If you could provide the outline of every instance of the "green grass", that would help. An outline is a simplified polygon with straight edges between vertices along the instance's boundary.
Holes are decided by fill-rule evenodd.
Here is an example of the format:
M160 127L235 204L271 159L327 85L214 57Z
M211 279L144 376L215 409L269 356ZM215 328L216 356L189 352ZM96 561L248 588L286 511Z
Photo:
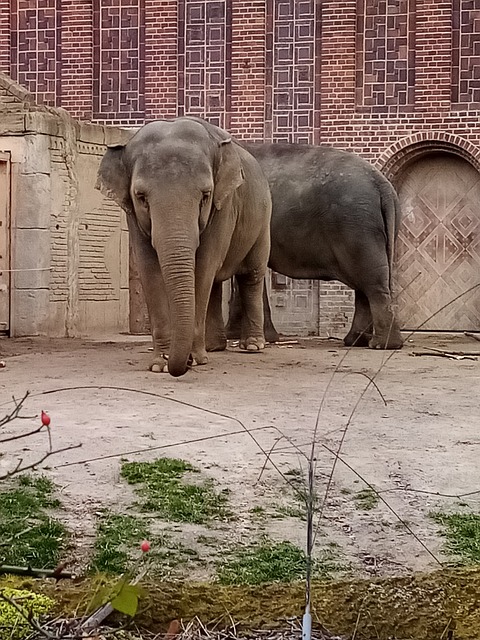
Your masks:
M36 477L28 475L21 475L11 481L6 489L0 492L0 563L9 565L30 566L37 568L56 568L67 538L67 531L64 525L50 515L46 510L58 508L61 504L54 496L54 484L44 476Z
M357 509L366 511L373 510L377 506L379 502L379 498L373 489L367 488L357 492L353 497L354 502Z
M133 562L134 552L138 553L141 542L149 537L149 530L145 523L137 517L112 513L104 511L97 525L97 535L94 548L94 554L90 564L89 571L96 572L119 574L124 573Z
M448 514L440 512L430 513L431 518L438 524L442 526L444 534L446 538L446 550L457 557L460 561L468 564L472 563L476 564L480 563L480 515L472 513L461 514L457 513Z
M116 514L105 510L100 517L97 527L97 535L94 548L94 553L89 566L89 571L115 575L119 575L129 571L135 572L141 563L148 562L148 575L153 578L170 576L176 567L180 567L188 561L199 561L198 554L195 550L186 547L166 534L158 535L151 535L150 523L146 519L133 515ZM143 539L148 539L151 545L151 550L143 555L140 550L140 545Z
M287 541L278 543L265 540L261 543L250 547L243 547L235 551L232 555L217 566L217 576L220 583L235 585L255 585L276 582L290 582L301 578L305 575L306 565L306 558L304 552L298 547Z
M129 484L136 485L136 492L142 499L141 505L143 510L156 512L162 519L173 522L204 524L212 520L226 520L232 516L227 507L228 495L227 491L216 492L212 479L207 479L194 484L186 482L183 477L187 472L198 474L198 470L188 463L178 459L162 458L152 462L123 462L121 470L121 475Z

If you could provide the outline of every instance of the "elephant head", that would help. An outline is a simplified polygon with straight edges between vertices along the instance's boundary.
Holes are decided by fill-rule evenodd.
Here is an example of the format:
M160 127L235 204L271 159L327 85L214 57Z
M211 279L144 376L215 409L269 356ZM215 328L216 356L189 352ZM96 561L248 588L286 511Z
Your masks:
M212 215L226 215L234 192L244 181L241 161L228 134L217 127L195 118L180 118L172 121L157 121L146 124L125 145L108 148L99 168L97 186L103 193L114 200L131 216L135 216L141 232L148 238L156 252L167 294L171 326L171 339L168 365L169 373L176 377L185 374L192 347L195 318L195 258L202 234Z

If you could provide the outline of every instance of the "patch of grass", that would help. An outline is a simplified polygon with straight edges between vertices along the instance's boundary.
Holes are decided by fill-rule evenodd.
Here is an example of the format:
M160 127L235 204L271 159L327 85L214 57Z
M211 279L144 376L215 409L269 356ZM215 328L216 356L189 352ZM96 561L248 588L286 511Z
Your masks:
M377 494L372 489L368 487L368 488L358 491L353 497L354 502L357 509L366 511L373 510L377 506L379 502L379 498Z
M197 469L183 460L167 458L162 458L152 462L123 462L120 475L130 484L137 485L136 491L143 499L141 505L145 511L154 511L164 520L176 522L203 524L213 519L222 520L228 519L232 515L226 506L228 499L228 491L217 492L211 479L205 480L196 484L190 484L184 481L183 477L186 472L198 473Z
M457 513L448 514L440 512L430 513L430 516L435 522L443 527L443 532L446 538L446 549L465 563L480 563L480 515L472 513L461 514Z
M91 574L95 572L118 575L134 569L138 566L140 557L142 562L148 562L148 575L152 577L165 577L171 575L175 568L191 561L200 561L197 551L186 547L166 534L152 536L148 522L138 516L112 513L106 510L102 514L97 527L97 536L94 549L94 554L89 567ZM151 546L150 551L142 555L140 551L140 544L143 539L149 539Z
M266 539L259 544L249 547L243 547L237 550L226 560L217 565L217 576L220 583L235 585L255 585L276 582L289 582L304 577L306 568L306 558L303 550L287 541L276 543Z
M55 568L67 538L67 530L63 524L49 515L45 510L58 508L60 504L59 500L54 497L54 484L47 478L43 476L36 477L28 475L21 475L14 479L5 490L0 492L0 563L11 565L25 565L37 568Z
M302 504L298 505L277 505L275 508L275 512L274 517L277 518L285 518L283 517L297 518L303 521L306 521L306 507Z
M135 516L117 514L104 511L97 527L97 536L94 548L94 554L90 564L89 571L94 572L120 574L126 571L132 561L132 551L137 551L142 540L148 538L149 530L145 523Z

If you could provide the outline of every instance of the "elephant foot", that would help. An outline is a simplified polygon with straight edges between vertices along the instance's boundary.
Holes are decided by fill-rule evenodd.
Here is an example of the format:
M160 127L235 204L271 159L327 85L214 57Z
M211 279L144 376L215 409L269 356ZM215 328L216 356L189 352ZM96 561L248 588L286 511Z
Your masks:
M214 338L208 339L207 337L207 341L206 348L207 352L224 351L227 347L227 339L224 337L220 338Z
M204 349L197 349L199 350L195 350L192 354L193 361L192 362L192 366L200 365L204 365L208 363L208 358L207 351Z
M254 352L262 350L265 348L265 341L263 337L251 337L240 341L240 346L239 344L240 349Z
M368 347L370 342L373 338L371 332L365 333L367 332L350 331L344 339L344 345L348 347Z
M155 356L149 368L151 372L158 373L168 373L168 365L167 363L168 357L165 353L158 356Z
M265 333L265 338L267 342L271 343L275 343L279 341L280 340L280 336L273 326L270 328L266 328Z
M383 336L378 336L374 335L371 339L368 346L372 349L383 349L388 350L401 349L403 345L403 341L401 337L400 332L395 332L387 337Z

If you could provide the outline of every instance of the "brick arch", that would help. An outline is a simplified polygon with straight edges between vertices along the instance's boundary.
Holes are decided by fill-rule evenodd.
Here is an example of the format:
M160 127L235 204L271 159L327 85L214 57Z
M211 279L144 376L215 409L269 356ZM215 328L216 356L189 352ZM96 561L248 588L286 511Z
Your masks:
M420 132L402 139L398 141L381 154L375 164L389 180L394 180L405 167L421 157L437 151L443 151L461 157L472 165L480 173L480 148L474 144L460 136L440 131L435 132Z

